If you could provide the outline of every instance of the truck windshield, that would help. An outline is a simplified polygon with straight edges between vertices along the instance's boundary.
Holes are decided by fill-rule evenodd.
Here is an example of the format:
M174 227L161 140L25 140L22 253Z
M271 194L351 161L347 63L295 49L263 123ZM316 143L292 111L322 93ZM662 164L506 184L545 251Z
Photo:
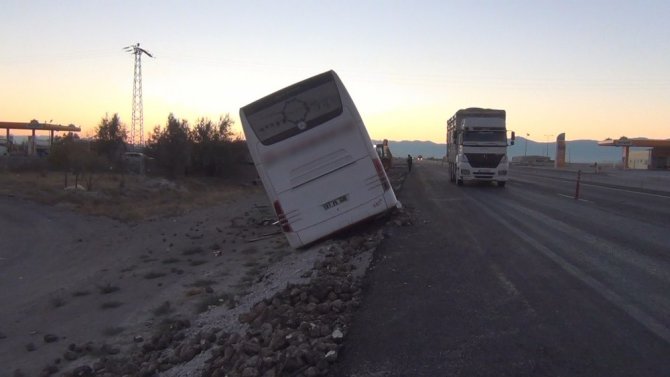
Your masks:
M463 142L500 142L505 143L507 142L506 135L505 131L466 131L463 135Z

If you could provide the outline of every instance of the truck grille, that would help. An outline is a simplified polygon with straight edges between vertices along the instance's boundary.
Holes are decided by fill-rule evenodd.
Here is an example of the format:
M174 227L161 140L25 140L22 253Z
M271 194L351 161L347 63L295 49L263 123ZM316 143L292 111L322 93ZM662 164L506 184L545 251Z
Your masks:
M466 156L470 165L477 168L494 168L498 166L504 154L494 154L490 153L484 154L474 154L465 153Z

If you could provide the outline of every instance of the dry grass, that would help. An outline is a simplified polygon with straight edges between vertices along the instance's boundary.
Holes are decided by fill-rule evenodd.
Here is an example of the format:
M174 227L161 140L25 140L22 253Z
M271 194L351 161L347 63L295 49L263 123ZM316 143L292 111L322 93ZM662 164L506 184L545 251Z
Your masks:
M65 175L61 173L20 172L0 172L0 194L33 200L46 204L67 206L82 213L105 216L124 221L135 221L155 217L182 215L194 208L200 208L230 200L250 189L255 189L213 178L183 178L175 183L161 178L143 177L134 175L104 174L94 174L91 181L92 186L90 191L76 190L65 190ZM78 184L84 187L88 186L88 176L79 178ZM68 186L74 185L74 176L70 174L68 178Z

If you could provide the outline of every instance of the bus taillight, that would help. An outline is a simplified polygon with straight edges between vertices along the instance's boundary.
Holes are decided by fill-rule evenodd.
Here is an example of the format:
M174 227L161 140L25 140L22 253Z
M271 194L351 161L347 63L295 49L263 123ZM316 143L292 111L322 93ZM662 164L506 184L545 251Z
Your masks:
M378 159L373 159L373 161L378 177L379 178L381 183L384 190L384 191L388 191L390 189L390 185L382 164L380 160Z
M279 201L277 200L275 201L274 202L274 208L280 224L281 228L284 232L292 232L292 229L286 217Z

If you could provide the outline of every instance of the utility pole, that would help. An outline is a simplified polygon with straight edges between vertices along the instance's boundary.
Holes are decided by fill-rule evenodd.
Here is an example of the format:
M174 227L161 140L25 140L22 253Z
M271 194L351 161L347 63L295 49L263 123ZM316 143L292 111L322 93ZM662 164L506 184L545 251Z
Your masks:
M546 134L544 135L547 139L546 152L546 156L549 157L549 144L551 140L552 139L550 138L554 136L551 134Z
M531 135L528 133L526 133L525 144L524 153L524 157L528 156L527 155L527 149L528 137Z
M154 58L149 52L141 48L139 42L138 44L125 47L124 50L134 55L134 70L133 91L132 114L132 122L130 136L130 143L134 146L144 147L143 116L142 83L141 60L142 53L150 57Z

